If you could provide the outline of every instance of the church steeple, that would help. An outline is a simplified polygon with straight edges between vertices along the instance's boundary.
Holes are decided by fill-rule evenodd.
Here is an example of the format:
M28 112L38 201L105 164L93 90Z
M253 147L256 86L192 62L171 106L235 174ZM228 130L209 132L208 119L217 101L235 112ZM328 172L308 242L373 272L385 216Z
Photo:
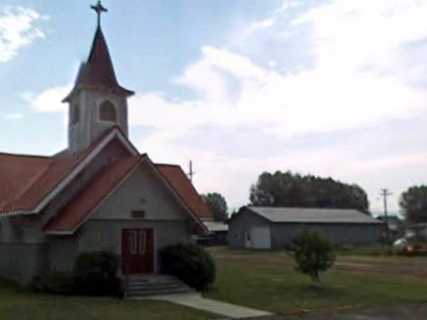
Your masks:
M73 151L77 151L88 146L92 142L101 134L110 127L115 126L119 126L126 135L128 130L127 117L127 98L134 94L134 92L123 87L119 83L117 79L112 61L104 35L101 26L101 13L108 11L98 0L97 6L90 6L97 13L98 21L89 56L86 62L81 64L74 86L71 92L63 101L70 104L69 143L69 148Z
M100 17L102 12L107 12L107 10L99 0L97 6L91 6L91 8L97 12L98 19L98 23L87 62L82 63L73 89L69 95L64 100L64 102L69 102L70 96L77 90L85 87L103 90L125 96L130 96L134 94L134 92L124 88L118 83L109 51L100 23Z

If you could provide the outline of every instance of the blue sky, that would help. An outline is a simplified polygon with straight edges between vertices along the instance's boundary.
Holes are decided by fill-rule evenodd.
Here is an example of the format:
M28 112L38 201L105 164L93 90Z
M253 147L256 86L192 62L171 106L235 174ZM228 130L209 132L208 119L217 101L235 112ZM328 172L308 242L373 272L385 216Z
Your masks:
M427 182L427 24L427 3L414 0L332 0L328 1L264 0L166 1L104 0L110 12L103 17L103 25L120 83L138 93L130 102L131 139L142 152L148 152L154 161L178 163L185 167L191 158L196 168L195 184L201 192L218 191L224 194L232 207L247 203L249 186L263 170L286 170L332 177L350 183L357 183L368 192L372 210L380 210L379 189L385 187L392 191L391 208L397 210L399 192L414 184ZM59 103L74 79L78 64L87 57L96 22L94 14L89 8L91 1L5 1L0 4L0 121L3 129L0 138L0 151L51 155L66 146L66 106Z

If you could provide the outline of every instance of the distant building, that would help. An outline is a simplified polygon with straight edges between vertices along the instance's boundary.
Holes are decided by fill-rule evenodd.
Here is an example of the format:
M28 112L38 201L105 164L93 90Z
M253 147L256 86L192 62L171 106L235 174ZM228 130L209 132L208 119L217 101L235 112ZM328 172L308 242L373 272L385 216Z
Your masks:
M417 224L409 225L406 230L405 237L410 239L422 241L427 241L427 223L419 223Z
M357 210L337 209L297 208L271 207L242 207L239 212L231 217L229 224L229 230L228 241L231 248L239 248L270 249L284 248L290 246L297 235L304 230L315 230L321 233L329 239L333 244L344 244L363 245L375 243L381 238L381 222Z
M228 235L228 227L227 223L210 220L204 219L203 222L205 226L208 231L208 233L200 235L197 235L194 237L197 243L204 246L223 245L227 245Z
M387 221L388 229L390 240L395 240L404 236L405 234L405 227L403 222L401 218L396 215L391 215L387 217ZM378 216L377 219L383 223L383 237L387 236L386 235L385 224L385 216Z

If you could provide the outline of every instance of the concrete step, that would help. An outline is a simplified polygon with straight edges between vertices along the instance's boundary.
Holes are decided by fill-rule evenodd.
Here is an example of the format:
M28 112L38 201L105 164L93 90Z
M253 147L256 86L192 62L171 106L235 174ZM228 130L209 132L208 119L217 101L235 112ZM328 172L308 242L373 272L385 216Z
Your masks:
M190 289L182 288L174 288L176 289L160 290L154 290L134 291L130 291L127 293L127 297L136 297L153 296L157 296L174 294L183 293L187 293L194 292Z
M171 276L155 275L156 276L138 277L131 277L128 281L126 296L130 297L147 296L167 295L168 294L193 292L191 288L176 278Z
M151 284L147 285L141 284L129 284L128 289L130 290L149 289L159 289L178 288L186 286L180 283L173 283L169 284Z

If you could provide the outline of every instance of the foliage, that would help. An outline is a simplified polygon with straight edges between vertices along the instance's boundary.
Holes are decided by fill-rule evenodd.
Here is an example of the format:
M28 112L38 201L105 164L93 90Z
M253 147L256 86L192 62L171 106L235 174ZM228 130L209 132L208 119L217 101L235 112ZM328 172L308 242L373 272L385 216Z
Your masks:
M69 272L50 272L40 276L36 276L33 280L31 284L32 289L38 292L42 292L54 294L61 294L66 295L75 293L75 279L73 274Z
M320 272L328 270L335 263L335 256L332 245L327 239L317 232L313 231L303 231L294 241L295 247L294 258L297 265L296 270L311 277L313 281L319 282L320 278L319 276Z
M262 173L258 178L257 183L251 186L250 193L250 201L252 205L257 206L291 207L326 208L357 209L368 214L369 206L368 198L365 191L357 185L353 184L351 185L336 181L331 178L323 178L310 175L304 176L290 172L286 172L276 171L274 174L267 172Z
M215 193L210 193L203 195L203 197L212 212L215 221L223 221L227 220L228 216L228 207L225 199L221 194L217 193L213 192Z
M201 247L193 244L180 244L171 246L161 249L160 255L162 268L163 272L175 276L188 285L198 290L206 289L215 279L216 270L214 261L210 254Z
M411 187L401 194L399 204L407 221L411 223L427 223L427 186L425 185Z
M119 260L117 256L109 252L100 251L98 252L93 252L80 254L75 261L74 269L74 273L76 285L76 289L78 293L90 295L116 295L120 293L120 282L117 276L119 265Z

